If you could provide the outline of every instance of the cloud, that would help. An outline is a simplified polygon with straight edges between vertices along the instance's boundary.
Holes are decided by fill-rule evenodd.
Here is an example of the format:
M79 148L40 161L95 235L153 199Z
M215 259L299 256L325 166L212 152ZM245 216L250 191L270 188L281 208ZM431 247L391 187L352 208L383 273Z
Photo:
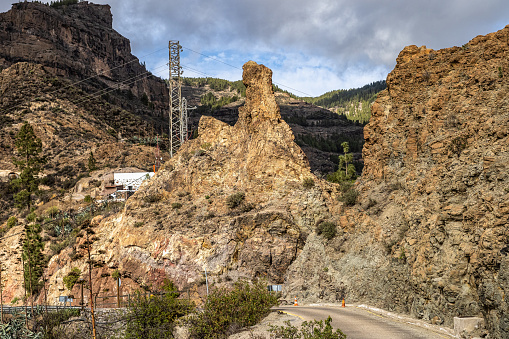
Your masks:
M474 37L501 29L507 22L509 10L505 0L429 0L425 1L393 0L255 0L143 0L95 0L96 3L109 3L112 9L114 28L131 41L133 53L150 67L167 58L167 49L146 57L149 53L166 47L170 39L177 40L188 49L183 52L182 63L202 73L212 76L239 76L237 69L250 59L266 64L273 69L275 78L289 86L314 95L319 91L362 86L361 81L369 82L383 79L394 66L397 55L407 44L424 45L430 48L437 49L464 44ZM194 52L212 56L236 67L232 68ZM0 9L7 10L2 2Z

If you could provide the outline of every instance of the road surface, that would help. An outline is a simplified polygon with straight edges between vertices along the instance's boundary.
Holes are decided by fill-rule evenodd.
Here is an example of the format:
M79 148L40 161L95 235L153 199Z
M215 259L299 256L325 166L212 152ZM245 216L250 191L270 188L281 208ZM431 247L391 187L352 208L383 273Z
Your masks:
M274 308L289 314L298 316L305 320L325 320L330 315L332 319L332 325L335 329L339 328L343 333L347 335L347 339L400 339L431 339L452 338L444 334L435 332L431 330L413 325L390 318L379 315L364 309L358 308L354 306L341 307L311 306L286 306Z

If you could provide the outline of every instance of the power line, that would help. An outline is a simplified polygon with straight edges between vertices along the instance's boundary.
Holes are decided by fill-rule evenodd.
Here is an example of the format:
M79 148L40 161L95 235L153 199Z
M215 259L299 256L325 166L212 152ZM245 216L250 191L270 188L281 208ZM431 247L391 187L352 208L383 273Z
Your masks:
M107 88L95 92L86 96L85 98L79 101L73 103L76 105L90 100L91 100L95 99L103 95L116 91L118 88ZM124 85L130 85L140 80L142 80L145 75L148 75L153 73L151 71L147 71L143 73L142 73L130 78L126 79L121 82L117 83L117 86ZM154 68L154 70L164 67L166 67L166 64ZM138 78L140 79L135 79Z
M199 52L193 50L187 47L181 46L185 49L205 57L216 61L224 64L233 68L240 70L242 70L243 69L233 65L232 65L217 58L209 56ZM274 84L280 87L284 87L289 89L303 94L309 97L313 96L307 93L291 87L283 84L279 83L273 81ZM194 71L198 73L203 73L199 71L193 70Z
M128 62L98 73L96 75L77 81L73 82L68 85L48 93L44 93L44 95L48 96L68 88L84 82L101 76L106 73L128 65L134 62L139 62L138 58L134 57L134 59ZM20 104L16 105L2 111L0 113L3 114L10 110L21 107L30 102L32 100L28 100ZM167 48L162 48L147 54L140 58L144 58L166 49ZM146 72L142 74L150 73Z
M201 53L193 50L189 48L182 46L183 48L188 50L190 51L211 59L229 66L236 69L242 70L243 69L236 66L232 65L221 60L207 55Z
M0 241L6 239L13 237L20 234L24 233L23 231L21 232L19 232L9 236L5 237L1 237L0 240Z

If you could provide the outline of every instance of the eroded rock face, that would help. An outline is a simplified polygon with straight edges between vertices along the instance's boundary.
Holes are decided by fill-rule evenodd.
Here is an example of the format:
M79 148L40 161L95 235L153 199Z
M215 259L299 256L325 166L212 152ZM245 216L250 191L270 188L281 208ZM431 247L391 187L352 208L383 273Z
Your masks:
M464 46L435 51L424 47L408 46L399 54L396 67L387 77L387 89L381 93L373 107L371 120L364 130L366 143L363 152L365 168L356 188L361 192L360 204L342 212L340 234L323 248L309 240L303 252L315 263L297 260L289 269L287 281L294 291L305 285L310 298L316 298L317 291L309 292L309 287L321 283L306 273L311 268L315 275L328 275L332 281L326 290L324 298L334 299L332 289L342 284L347 285L348 297L353 301L367 301L388 309L409 313L417 317L451 326L453 317L478 316L483 315L494 337L505 338L509 336L507 293L509 260L505 249L509 244L508 209L509 123L508 87L509 71L507 62L509 26L497 32L475 38ZM321 256L313 255L317 248L321 248Z
M165 109L168 100L165 82L151 75L146 75L146 70L131 53L129 40L112 29L112 16L109 5L97 5L85 1L74 5L53 8L48 5L32 2L15 3L10 11L0 14L0 68L6 68L18 62L29 62L44 65L46 69L57 75L81 80L98 75L94 80L113 88L131 92L140 98L143 93L151 95L150 99L154 104L157 111ZM121 82L135 77L137 81L129 81L127 86Z
M98 258L104 259L108 265L95 271L98 289L111 288L112 279L99 277L108 271L117 266L125 278L122 283L125 292L146 285L159 286L165 277L174 280L180 288L193 287L204 292L204 269L208 271L209 283L228 284L242 277L250 279L261 277L273 283L282 283L285 272L302 250L306 240L318 221L333 218L327 202L331 200L332 187L313 176L304 153L294 142L290 127L282 120L272 92L271 71L262 65L249 61L244 67L244 81L247 87L246 105L241 109L238 121L233 127L213 118L201 117L198 138L184 143L179 151L152 179L127 201L124 212L114 218L106 219L95 228L99 239L94 245L94 251L105 251ZM60 266L71 250L67 250L50 262L53 286L61 286L60 280L70 269L70 265ZM306 178L314 178L316 186L305 189L301 182ZM231 200L234 194L245 194L237 206ZM84 262L72 263L84 267Z

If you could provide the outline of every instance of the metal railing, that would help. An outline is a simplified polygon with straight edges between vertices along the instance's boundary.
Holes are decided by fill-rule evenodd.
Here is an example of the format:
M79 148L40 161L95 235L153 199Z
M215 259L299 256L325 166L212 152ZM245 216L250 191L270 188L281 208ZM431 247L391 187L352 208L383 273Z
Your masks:
M139 295L148 298L152 296L164 295L168 293L179 293L179 299L190 299L190 290L186 291L158 292L151 292L145 291L137 293L121 295L117 299L117 295L95 296L94 299L94 308L99 309L125 308L130 306L131 304ZM83 302L82 302L81 298L70 298L73 301L59 302L57 296L55 303L50 305L40 304L34 304L34 310L37 308L44 310L47 308L47 310L52 312L67 309L90 309L89 298L85 296ZM3 312L6 314L11 314L19 312L25 312L25 306L17 306L3 305ZM31 313L31 305L26 305L27 313Z

